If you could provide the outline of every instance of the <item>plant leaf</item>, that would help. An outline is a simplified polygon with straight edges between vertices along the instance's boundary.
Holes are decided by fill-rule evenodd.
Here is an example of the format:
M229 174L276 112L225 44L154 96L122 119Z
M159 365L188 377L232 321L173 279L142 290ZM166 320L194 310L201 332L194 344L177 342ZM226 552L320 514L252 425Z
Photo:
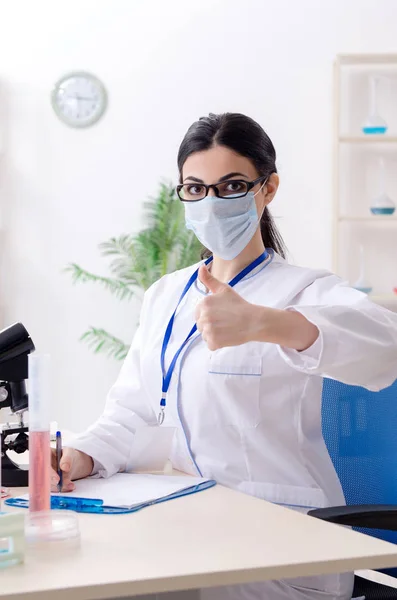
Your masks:
M93 350L96 353L105 353L110 357L116 358L118 360L123 360L126 356L128 352L129 346L127 345L121 340L110 334L103 329L92 327L82 335L80 339L88 344L89 348Z
M99 276L93 274L83 269L75 263L71 263L65 270L67 272L71 272L73 283L87 283L85 282L99 283L121 300L126 299L130 300L133 295L133 291L128 284L120 280Z
M200 260L202 246L193 233L186 229L184 221L184 208L177 195L174 186L169 182L161 182L157 196L144 203L145 219L148 226L136 234L121 234L102 243L99 247L102 256L110 259L109 265L111 277L97 276L83 269L75 263L69 265L65 270L72 275L73 282L92 283L99 283L120 299L130 299L136 292L143 292L164 275L191 265ZM101 352L120 360L126 356L128 348L122 341L101 329L91 328L82 337L95 352Z

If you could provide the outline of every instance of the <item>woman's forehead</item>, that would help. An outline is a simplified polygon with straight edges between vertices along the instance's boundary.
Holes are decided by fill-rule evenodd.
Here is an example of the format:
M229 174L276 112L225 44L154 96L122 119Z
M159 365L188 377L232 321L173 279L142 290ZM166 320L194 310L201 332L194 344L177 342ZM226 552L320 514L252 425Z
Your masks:
M244 175L249 179L254 179L258 176L255 168L250 160L223 146L215 146L207 150L193 153L188 157L183 166L182 177L185 179L192 176L208 183L215 182L229 173L240 173Z

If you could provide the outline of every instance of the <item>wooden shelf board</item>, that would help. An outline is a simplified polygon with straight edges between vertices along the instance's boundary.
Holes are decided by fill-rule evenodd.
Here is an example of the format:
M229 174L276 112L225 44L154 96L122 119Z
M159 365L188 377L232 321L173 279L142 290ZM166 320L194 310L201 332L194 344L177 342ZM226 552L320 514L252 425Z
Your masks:
M391 294L379 294L373 293L375 294L369 294L369 299L378 305L383 306L388 308L394 312L397 312L397 294L389 293Z
M397 54L341 54L337 56L337 62L341 65L352 65L393 64L397 64Z
M390 223L397 224L397 216L391 215L376 215L372 216L364 217L346 216L342 216L337 218L338 222L353 222L378 223L385 223L389 222Z
M340 143L350 143L354 144L361 143L366 144L393 143L397 144L397 136L379 135L364 135L358 136L340 135L338 138Z
M397 294L391 292L389 293L377 293L371 294L368 296L372 299L373 298L375 298L379 300L386 300L393 301L397 302Z

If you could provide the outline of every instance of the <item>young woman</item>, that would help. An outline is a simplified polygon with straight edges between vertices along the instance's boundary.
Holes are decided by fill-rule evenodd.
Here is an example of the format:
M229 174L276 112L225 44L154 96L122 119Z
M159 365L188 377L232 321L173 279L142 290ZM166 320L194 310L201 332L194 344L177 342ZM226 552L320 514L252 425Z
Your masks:
M397 377L397 316L370 302L367 296L349 287L329 272L292 266L285 260L283 243L267 208L279 188L275 150L268 136L256 122L240 114L210 115L194 123L183 138L178 157L180 184L176 190L186 209L186 223L207 249L205 262L161 278L145 295L139 329L100 419L63 454L64 490L73 489L73 480L97 471L105 477L134 466L134 434L142 425L163 423L177 428L171 459L175 469L217 480L221 484L285 506L307 508L344 504L343 493L321 434L321 397L324 376L375 390L389 386ZM351 599L353 576L346 574L261 583L202 591L202 598L212 600Z

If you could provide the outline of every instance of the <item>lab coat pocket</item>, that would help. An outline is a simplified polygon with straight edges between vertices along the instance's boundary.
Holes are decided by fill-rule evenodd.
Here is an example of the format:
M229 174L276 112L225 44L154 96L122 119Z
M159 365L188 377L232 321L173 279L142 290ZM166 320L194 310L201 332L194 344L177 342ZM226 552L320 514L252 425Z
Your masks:
M260 386L262 370L262 357L257 355L243 355L238 348L227 348L213 353L210 359L208 377L209 395L217 404L217 412L220 413L222 422L230 425L238 429L243 429L255 427L261 422L260 399Z

